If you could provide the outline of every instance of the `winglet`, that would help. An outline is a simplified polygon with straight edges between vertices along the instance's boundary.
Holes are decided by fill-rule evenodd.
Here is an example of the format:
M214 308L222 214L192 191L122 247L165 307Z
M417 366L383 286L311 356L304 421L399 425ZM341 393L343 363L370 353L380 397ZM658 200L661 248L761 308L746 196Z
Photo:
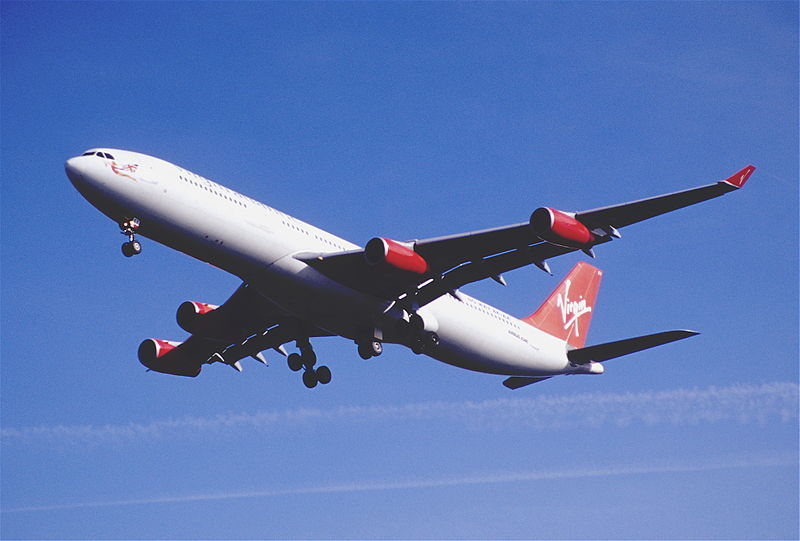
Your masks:
M748 165L748 166L723 181L724 182L733 186L736 188L742 188L756 168L752 165Z

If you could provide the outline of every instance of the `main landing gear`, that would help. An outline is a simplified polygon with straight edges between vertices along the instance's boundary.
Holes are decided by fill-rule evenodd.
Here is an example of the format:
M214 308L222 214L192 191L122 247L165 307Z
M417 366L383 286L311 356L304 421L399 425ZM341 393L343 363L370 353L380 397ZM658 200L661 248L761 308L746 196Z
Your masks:
M430 352L439 346L440 340L438 334L432 330L426 330L426 324L425 319L415 312L410 317L408 327L410 330L410 347L415 354L421 354Z
M413 353L420 354L431 351L439 345L440 341L438 334L436 332L426 331L418 334L416 337L412 339L411 348Z
M314 388L318 383L324 385L330 383L332 377L330 369L326 366L320 366L314 369L317 359L309 340L297 340L297 346L300 350L300 353L293 353L288 356L287 361L290 369L296 372L304 369L302 377L304 385L308 388Z
M122 253L127 257L131 257L140 253L141 253L142 249L141 243L135 239L135 233L140 225L140 220L137 218L133 218L120 224L121 233L127 236L129 240L122 244Z
M358 343L358 353L362 359L367 360L373 357L376 357L382 354L383 350L382 342L376 338L369 338Z

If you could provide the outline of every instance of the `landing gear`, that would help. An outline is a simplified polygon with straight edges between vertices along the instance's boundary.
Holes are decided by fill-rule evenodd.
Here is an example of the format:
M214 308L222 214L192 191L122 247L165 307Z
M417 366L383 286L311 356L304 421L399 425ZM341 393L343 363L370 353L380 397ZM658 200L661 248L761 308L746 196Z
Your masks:
M143 250L140 242L135 239L135 234L140 225L140 220L137 218L133 218L120 224L121 233L127 236L129 240L122 245L122 253L127 257L131 257L138 254Z
M326 366L320 366L315 368L317 358L309 341L306 339L297 341L297 345L301 353L293 353L288 356L287 361L290 369L296 372L304 369L302 379L305 386L310 389L316 387L318 383L324 385L329 384L332 378L330 369Z
M429 352L437 347L440 342L438 334L432 331L428 331L422 333L412 340L411 349L416 354L420 354Z
M332 377L330 369L326 366L321 366L316 369L315 373L318 380L321 384L325 385L331 382Z
M296 353L291 353L287 358L287 362L289 367L292 371L296 372L302 369L303 365L302 357Z
M122 253L127 257L131 257L140 253L141 253L142 249L141 245L139 241L134 240L122 244Z
M317 383L324 385L329 384L332 378L330 369L326 366L321 366L315 369L307 369L303 374L302 379L305 386L310 389L316 387Z
M318 380L316 373L312 370L306 370L303 374L302 379L305 386L310 389L316 387Z
M362 359L367 360L373 357L376 357L382 354L383 350L382 341L372 338L367 340L363 341L358 344L358 352Z

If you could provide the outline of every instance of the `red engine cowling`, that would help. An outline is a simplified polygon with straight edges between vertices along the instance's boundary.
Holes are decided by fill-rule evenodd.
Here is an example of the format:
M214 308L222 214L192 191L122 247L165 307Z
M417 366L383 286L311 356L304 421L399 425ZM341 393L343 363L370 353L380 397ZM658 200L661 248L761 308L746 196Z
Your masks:
M180 305L177 311L176 318L178 323L183 329L192 334L200 334L205 335L209 329L207 329L208 325L204 325L204 316L217 309L219 306L193 301L186 301Z
M531 216L530 225L534 233L541 239L556 245L565 247L583 249L591 247L596 239L595 235L582 223L576 219L573 214L546 207L535 209Z
M151 338L143 341L138 348L138 357L141 363L149 369L155 371L168 374L195 377L200 373L202 363L189 359L181 349L177 349L181 342L170 341Z
M384 264L393 268L418 274L423 275L427 273L429 269L428 263L422 256L415 252L412 246L389 239L376 237L372 239L366 244L364 253L366 261L372 265Z

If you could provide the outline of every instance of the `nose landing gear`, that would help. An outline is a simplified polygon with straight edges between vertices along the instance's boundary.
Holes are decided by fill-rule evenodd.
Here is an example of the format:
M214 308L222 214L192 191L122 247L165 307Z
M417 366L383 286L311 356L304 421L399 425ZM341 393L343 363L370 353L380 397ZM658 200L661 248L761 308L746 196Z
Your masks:
M137 218L133 218L120 224L121 233L127 236L129 240L122 244L122 253L127 257L131 257L142 252L142 247L140 242L135 239L135 234L140 225L140 220Z

